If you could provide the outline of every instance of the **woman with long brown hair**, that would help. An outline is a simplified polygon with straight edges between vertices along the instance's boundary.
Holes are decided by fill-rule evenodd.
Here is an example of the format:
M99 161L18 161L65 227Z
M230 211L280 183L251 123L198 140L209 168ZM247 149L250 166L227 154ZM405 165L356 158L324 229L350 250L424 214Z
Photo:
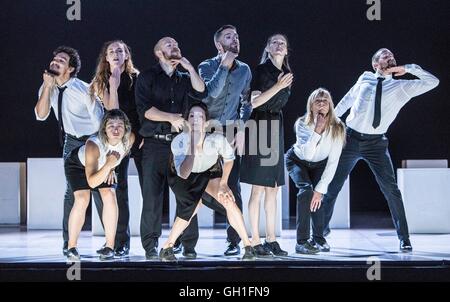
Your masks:
M140 124L135 103L135 96L134 89L138 73L133 63L130 49L126 43L121 40L114 40L104 43L98 58L96 72L91 84L90 91L91 95L99 98L102 102L106 110L121 109L128 117L131 123L132 131L136 139L131 151L131 155L134 159L138 173L141 187L142 187L142 182L141 153L139 147L142 142L142 138L139 134ZM130 155L127 155L116 169L117 175L117 196L119 211L119 215L116 239L116 256L125 256L129 254L130 239L129 226L128 185L128 170Z

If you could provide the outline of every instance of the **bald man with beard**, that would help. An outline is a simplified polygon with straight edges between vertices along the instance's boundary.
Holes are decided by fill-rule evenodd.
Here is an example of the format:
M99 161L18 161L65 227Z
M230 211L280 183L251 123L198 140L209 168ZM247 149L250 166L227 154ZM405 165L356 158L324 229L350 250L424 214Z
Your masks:
M164 37L158 41L154 47L154 54L159 63L140 74L137 80L135 93L137 110L141 124L140 134L144 139L144 144L142 148L143 186L142 190L143 202L140 231L142 244L146 252L146 259L158 259L157 247L162 228L163 193L167 183L167 177L169 164L170 146L173 137L182 130L185 121L181 116L193 100L201 100L207 95L204 83L190 62L183 56L176 40L170 37ZM186 251L186 257L195 258L196 254L192 246L192 250ZM180 65L188 72L181 72L178 67ZM189 236L189 230L186 230L184 236Z

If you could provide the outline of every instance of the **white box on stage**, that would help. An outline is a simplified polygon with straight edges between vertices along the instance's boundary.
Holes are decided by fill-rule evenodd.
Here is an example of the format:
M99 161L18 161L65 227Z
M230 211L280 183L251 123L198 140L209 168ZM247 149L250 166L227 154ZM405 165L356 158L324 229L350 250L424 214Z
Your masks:
M343 229L350 228L350 182L348 176L342 188L337 197L332 217L330 221L330 228L339 228Z
M407 221L410 233L450 233L450 169L446 168L413 168L409 169L397 169L397 177L398 185L403 197Z
M66 188L66 180L64 172L63 162L63 158L28 158L27 165L27 229L62 229L62 224L64 204L64 196Z
M20 224L21 217L22 205L25 206L22 202L25 198L23 190L24 185L23 183L25 175L25 163L12 162L10 163L0 163L0 224Z

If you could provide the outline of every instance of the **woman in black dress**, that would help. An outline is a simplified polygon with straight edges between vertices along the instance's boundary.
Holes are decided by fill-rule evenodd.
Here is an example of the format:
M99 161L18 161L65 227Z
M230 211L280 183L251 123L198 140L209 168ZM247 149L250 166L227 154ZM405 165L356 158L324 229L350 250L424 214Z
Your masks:
M135 87L138 71L134 66L130 50L127 44L121 40L107 41L103 46L98 58L96 73L94 77L90 88L91 94L97 96L102 102L106 110L121 109L128 117L132 126L132 132L136 139L131 151L131 155L134 159L138 173L140 184L142 188L142 174L141 159L142 157L140 147L142 143L142 138L139 134L140 124L135 103ZM119 209L119 216L116 239L116 256L128 256L130 243L129 220L128 189L128 171L130 155L127 155L122 161L120 165L116 168L117 176L117 197Z
M288 100L293 77L288 61L288 41L286 35L276 34L269 37L260 62L253 74L253 79L251 85L251 102L253 109L249 122L253 124L256 128L250 126L250 134L247 140L247 148L242 160L240 180L253 185L249 202L249 214L252 232L252 244L258 257L269 257L273 254L277 256L284 256L288 253L282 250L276 240L275 232L276 206L276 199L279 186L284 185L284 140L282 110ZM265 196L266 226L266 239L263 246L259 234L259 220L260 202L263 192Z

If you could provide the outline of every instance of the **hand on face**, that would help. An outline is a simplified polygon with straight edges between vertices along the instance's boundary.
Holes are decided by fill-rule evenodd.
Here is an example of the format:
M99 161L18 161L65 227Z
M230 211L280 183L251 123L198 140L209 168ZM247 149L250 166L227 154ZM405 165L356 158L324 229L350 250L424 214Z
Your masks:
M120 67L117 66L113 68L109 81L110 89L117 89L120 85L121 70Z
M391 74L397 76L401 76L407 73L404 66L394 66L396 67L391 67L385 70L386 75L387 74Z
M326 118L324 114L320 112L318 112L316 116L315 131L316 133L321 134L322 134L325 129L327 119Z
M230 51L226 51L226 52L222 54L221 59L221 64L229 69L231 68L233 64L235 59L237 58L238 54L234 52Z

